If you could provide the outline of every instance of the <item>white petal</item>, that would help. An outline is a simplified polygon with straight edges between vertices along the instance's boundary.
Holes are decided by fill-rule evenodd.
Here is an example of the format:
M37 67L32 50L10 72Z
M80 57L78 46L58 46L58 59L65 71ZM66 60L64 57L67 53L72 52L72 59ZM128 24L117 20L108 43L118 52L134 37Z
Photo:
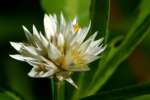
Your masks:
M22 50L24 50L28 53L34 55L39 55L39 54L36 49L37 48L35 48L31 46L23 46Z
M40 33L41 41L44 47L47 48L48 46L48 40L44 37L42 33Z
M56 31L57 26L56 25L55 19L50 15L51 16L45 15L44 18L44 22L45 34L48 40L50 40L51 36L55 36L54 35Z
M38 71L38 66L34 66L28 74L30 77L39 78L43 78L52 76L56 71L57 70L51 69L47 69L49 70L45 72L41 70L42 71Z
M93 42L90 44L94 47L96 47L100 45L104 39L105 38L100 38L100 39Z
M34 25L33 26L33 35L36 42L39 41L41 42L40 34L39 33Z
M72 33L76 34L74 33L78 32L79 28L80 29L78 25L78 19L79 18L75 17L72 22L71 27L71 28Z
M39 33L36 28L34 24L33 27L33 33L36 37L40 38Z
M38 77L43 77L44 73L44 71L41 71L38 73Z
M71 78L66 78L68 79L64 79L76 88L78 89L78 87Z
M29 57L27 57L17 54L13 55L8 55L12 58L20 61L28 61L32 60L32 61L36 60L36 59Z
M98 46L102 43L103 39L102 37L101 39L91 42L89 46L85 52L85 53L89 54L93 54L93 55L101 49L101 45L100 47Z
M99 56L88 55L86 58L86 62L87 64L92 62L100 58Z
M61 49L64 45L65 39L64 41L64 37L61 32L58 36L58 40L57 38L58 43L57 43L60 48L61 46Z
M36 46L40 48L40 49L44 49L43 48L42 40L39 33L34 25L33 26L33 37L32 38L34 39Z
M42 63L44 62L39 60L35 61L30 61L32 60L28 61L25 61L32 66L37 69L39 68L39 65L41 65L45 66L45 68L47 71L43 73L44 74L39 77L45 77L49 75L51 75L56 72L57 72L58 69L57 68L52 62L47 64L46 63ZM40 72L39 74L41 74Z
M79 18L75 17L72 22L72 25L74 25L78 24L78 19Z
M75 43L81 44L83 42L87 35L89 31L91 24L89 24L89 26L85 28L81 29L78 30L80 31L76 32L78 33L74 35L76 36L73 36L73 41L72 39L71 45L75 45Z
M37 73L36 68L32 68L30 72L29 71L28 76L36 78L38 77L38 71Z
M80 32L81 36L78 38L77 38L79 43L81 44L83 42L87 35L90 29L91 25L91 22L88 27L83 29L82 28Z
M35 61L29 60L31 61L25 61L30 65L35 67L33 68L38 68L38 64L39 65L43 64L43 62L39 60Z
M54 45L50 43L48 46L48 55L51 60L56 60L61 57L61 53Z
M22 26L23 29L25 33L25 35L28 40L28 42L34 43L33 42L32 35L30 31L24 26Z
M25 55L31 57L34 55L39 55L40 52L33 47L31 46L26 46L22 43L20 43L10 42L11 45L18 51L23 55Z
M69 21L66 25L66 30L64 34L63 32L64 36L68 37L71 33L72 35L72 23L70 22Z
M71 65L75 65L74 64L72 57L71 50L68 50L65 55L65 60L67 61L66 64L67 66L66 67Z
M82 43L79 49L80 52L85 52L88 48L90 44L91 42L92 44L92 42L95 38L97 36L97 32L96 32L91 36L84 42L83 41L83 45Z
M47 58L41 57L42 60L48 64L44 66L46 66L53 69L57 70L57 68L55 64L49 60L45 59Z
M101 53L105 50L107 46L103 46L105 47L99 47L99 50L94 54L97 55Z
M41 57L42 53L39 49L38 51L38 48L35 48L31 46L24 46L21 48L21 52L20 53L25 56L30 57L37 59L40 59L41 61L40 55Z
M54 34L57 32L57 26L58 22L57 24L57 18L56 14L53 14L53 16L50 15L49 17L51 18L53 22Z
M13 49L17 49L15 50L20 51L22 47L24 44L22 43L10 42L11 46L15 48Z
M72 38L74 34L72 31L72 23L70 22L68 22L66 26L66 29L64 33L63 33L66 43L70 44L70 43L72 40Z
M95 32L93 35L88 38L88 40L92 40L93 41L96 37L98 33L99 32Z
M63 13L61 13L60 18L60 32L64 33L66 28L66 22L64 18Z

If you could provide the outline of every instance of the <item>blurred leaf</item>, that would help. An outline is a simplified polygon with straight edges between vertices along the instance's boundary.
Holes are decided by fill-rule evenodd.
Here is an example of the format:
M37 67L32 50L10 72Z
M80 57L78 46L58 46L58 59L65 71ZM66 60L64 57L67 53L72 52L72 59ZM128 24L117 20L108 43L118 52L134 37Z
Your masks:
M64 7L66 0L41 0L41 4L44 10L48 13L59 13L64 10Z
M27 100L35 100L35 97L33 92L32 91L32 87L31 80L30 82L28 75L27 77L27 72L28 68L24 68L28 66L25 66L19 62L15 62L13 59L9 58L7 58L6 63L6 67L5 65L6 71L7 85L11 87L14 90L24 97ZM13 61L13 62L11 61L12 59Z
M135 24L132 28L127 35L124 40L120 40L116 42L112 42L108 47L104 55L101 59L101 61L99 65L99 67L95 73L95 74L88 90L86 95L91 95L97 92L105 83L114 72L120 63L126 59L134 49L143 39L150 31L150 15L146 16L140 17L142 16L140 16Z
M78 90L74 90L73 93L71 100L78 100L83 93L83 90L85 90L83 87L85 80L85 75L88 74L84 72L79 74L81 75L78 77L78 79L77 84L79 88Z
M105 42L107 41L109 33L108 27L109 27L110 10L110 0L91 0L91 8L90 12L92 24L92 32L99 31L100 34L98 35L101 37L105 37Z
M150 94L145 94L147 95L143 95L131 98L132 99L127 99L130 100L150 100Z
M143 16L149 14L150 14L150 8L149 3L150 5L150 0L141 0L141 2L139 7L140 13L141 11L141 16ZM150 39L150 33L144 40L144 45L146 46L143 46L147 48L146 49L149 53L150 47L149 41ZM144 47L144 49L145 49L145 48Z
M140 6L139 7L141 14L142 15L146 15L150 14L150 8L149 3L150 5L150 0L141 0Z
M150 88L149 90L150 86L150 83L148 82L149 83L142 84L131 86L126 87L124 88L116 89L109 91L99 93L95 95L83 98L82 100L97 100L97 98L100 98L102 100L124 100L134 97L141 95L147 94L150 93ZM143 99L138 99L141 100L145 100ZM135 100L137 100L136 98Z
M60 14L60 12L63 12L67 17L67 18L71 19L69 18L75 18L73 17L78 16L79 20L79 22L82 24L80 25L84 25L88 23L89 23L89 8L90 0L41 0L41 4L44 10L48 13L55 13Z
M10 91L0 88L0 100L24 100L16 94L14 92Z

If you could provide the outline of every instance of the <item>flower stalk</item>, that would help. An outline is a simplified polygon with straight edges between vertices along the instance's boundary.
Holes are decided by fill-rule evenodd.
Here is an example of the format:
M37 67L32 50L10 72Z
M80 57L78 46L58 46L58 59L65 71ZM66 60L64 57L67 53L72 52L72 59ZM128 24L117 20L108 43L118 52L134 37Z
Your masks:
M65 96L64 91L65 90L64 83L63 81L59 81L53 78L51 78L51 85L52 91L51 89L52 93L52 100L65 100Z

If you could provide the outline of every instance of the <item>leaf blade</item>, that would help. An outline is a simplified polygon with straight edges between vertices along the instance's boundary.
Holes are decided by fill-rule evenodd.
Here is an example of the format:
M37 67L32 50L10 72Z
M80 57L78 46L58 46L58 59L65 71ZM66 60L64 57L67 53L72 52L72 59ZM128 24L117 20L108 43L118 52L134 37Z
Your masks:
M89 88L90 92L86 94L90 95L96 93L104 84L114 72L120 63L125 60L134 49L144 38L150 31L150 15L149 15L143 18L139 18L133 29L132 28L130 32L129 30L129 33L126 37L123 42L120 46L120 47L115 48L114 46L110 46L108 52L105 53L105 57L103 57L101 63L99 65L101 66L96 70L99 70L95 73L94 78ZM140 23L141 21L142 23L142 24ZM137 24L138 22L138 26ZM109 54L106 54L107 53ZM97 83L99 84L96 84Z
M91 0L91 6L90 13L91 11L90 15L92 23L92 29L91 31L93 32L98 31L100 32L99 37L105 37L105 43L107 42L109 35L109 28L110 12L110 0Z
M15 93L17 92L12 91L2 88L0 88L0 100L22 100L24 99L17 94Z
M110 91L102 92L98 94L91 96L83 98L82 100L97 100L97 98L99 98L103 100L122 100L131 98L137 96L148 94L150 93L150 88L149 90L150 86L150 83L149 82L145 82L147 83L139 84L131 86L118 89L115 89Z

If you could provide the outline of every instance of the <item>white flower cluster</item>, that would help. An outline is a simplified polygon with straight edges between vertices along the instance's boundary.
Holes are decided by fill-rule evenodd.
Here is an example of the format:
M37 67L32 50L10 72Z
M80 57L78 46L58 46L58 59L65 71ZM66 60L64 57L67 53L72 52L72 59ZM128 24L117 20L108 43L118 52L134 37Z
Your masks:
M17 60L24 61L33 66L32 70L27 74L31 77L41 78L48 77L54 77L61 81L64 80L68 81L71 84L77 88L77 86L73 81L70 76L72 72L88 71L89 69L88 64L95 60L99 58L99 56L104 50L106 46L102 45L103 38L99 39L100 40L95 40L96 35L97 37L97 32L96 32L91 36L88 39L87 37L90 27L90 23L88 27L81 28L78 23L76 18L72 21L67 23L64 18L63 14L61 14L60 17L60 22L58 19L55 15L45 15L44 18L44 22L45 34L43 34L37 30L35 26L33 24L33 32L30 32L24 25L23 28L28 41L27 43L17 42L10 42L11 46L13 46L19 53L20 54L11 55L9 56Z

